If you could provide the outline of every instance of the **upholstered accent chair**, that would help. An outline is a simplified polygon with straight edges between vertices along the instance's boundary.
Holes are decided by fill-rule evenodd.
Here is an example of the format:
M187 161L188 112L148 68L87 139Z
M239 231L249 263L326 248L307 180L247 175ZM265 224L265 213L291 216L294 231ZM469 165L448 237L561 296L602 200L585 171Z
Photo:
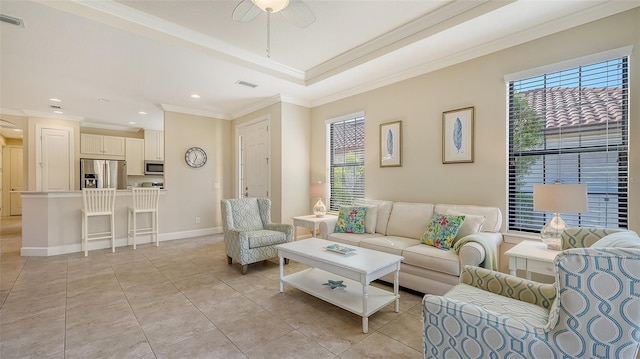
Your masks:
M640 345L640 237L633 231L583 229L570 229L563 240L568 240L564 250L559 252L554 262L556 273L555 284L543 284L478 267L465 266L459 283L443 296L426 295L423 300L423 346L425 358L624 358L635 359Z
M263 198L242 198L240 199L226 199L221 201L221 205L225 247L229 265L235 259L242 267L242 274L246 274L249 264L270 259L278 255L275 245L293 241L293 226L286 224L275 224L271 222L271 200Z

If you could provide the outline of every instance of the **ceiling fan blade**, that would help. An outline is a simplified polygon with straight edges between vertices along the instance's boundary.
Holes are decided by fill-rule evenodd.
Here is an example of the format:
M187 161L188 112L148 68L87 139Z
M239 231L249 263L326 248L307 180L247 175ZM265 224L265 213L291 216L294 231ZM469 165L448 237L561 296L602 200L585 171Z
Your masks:
M235 8L232 14L232 19L235 21L245 22L249 22L262 12L262 10L256 6L251 0L242 0Z
M286 8L281 11L282 15L290 22L299 27L304 28L312 24L316 20L315 16L310 8L300 0L290 0L289 4Z

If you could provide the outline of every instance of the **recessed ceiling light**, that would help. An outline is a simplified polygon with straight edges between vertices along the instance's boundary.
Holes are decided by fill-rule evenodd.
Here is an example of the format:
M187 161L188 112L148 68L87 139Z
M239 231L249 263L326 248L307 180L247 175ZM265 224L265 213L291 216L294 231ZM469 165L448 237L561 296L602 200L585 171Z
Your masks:
M137 123L133 121L131 121L127 122L131 125L135 125Z
M22 130L20 129L12 129L17 132L22 132Z
M53 112L57 114L63 114L63 111L59 110L54 110Z
M195 99L199 99L200 97L200 95L193 93L195 94L191 94L190 97Z
M141 111L139 111L138 114L143 115L147 115L147 112Z
M48 100L55 102L61 102L61 100L57 98L51 98Z
M110 100L105 98L99 98L98 101L103 102L110 102Z

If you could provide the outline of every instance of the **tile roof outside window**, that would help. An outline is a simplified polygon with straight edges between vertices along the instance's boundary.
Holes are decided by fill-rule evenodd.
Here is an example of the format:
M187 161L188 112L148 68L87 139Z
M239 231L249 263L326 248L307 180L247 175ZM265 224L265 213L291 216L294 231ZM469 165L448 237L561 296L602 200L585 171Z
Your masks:
M549 129L561 127L583 126L604 124L608 121L619 123L623 122L622 89L618 88L565 88L556 87L544 89L538 89L521 93L539 116L545 119L545 127Z

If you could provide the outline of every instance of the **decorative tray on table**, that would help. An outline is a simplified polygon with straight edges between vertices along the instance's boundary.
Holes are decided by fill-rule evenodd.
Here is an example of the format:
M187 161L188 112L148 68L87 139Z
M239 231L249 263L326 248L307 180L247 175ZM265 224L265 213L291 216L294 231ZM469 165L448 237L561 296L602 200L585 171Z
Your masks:
M353 253L357 250L355 249L343 246L336 244L332 244L325 247L324 248L324 249L342 254L348 254Z

